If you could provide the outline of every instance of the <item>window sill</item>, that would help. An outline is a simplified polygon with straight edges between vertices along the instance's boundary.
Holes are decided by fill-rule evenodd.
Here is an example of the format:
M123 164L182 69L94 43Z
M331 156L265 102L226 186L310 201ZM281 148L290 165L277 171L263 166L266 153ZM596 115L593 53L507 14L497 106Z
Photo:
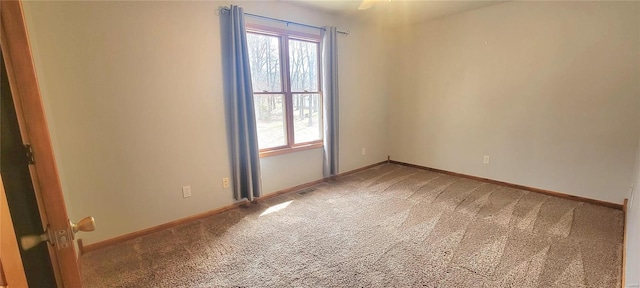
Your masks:
M261 151L259 155L261 159L262 158L279 155L296 152L313 149L320 148L324 147L323 146L323 142L320 142L316 143L312 143L293 147L289 147L285 148L262 151Z

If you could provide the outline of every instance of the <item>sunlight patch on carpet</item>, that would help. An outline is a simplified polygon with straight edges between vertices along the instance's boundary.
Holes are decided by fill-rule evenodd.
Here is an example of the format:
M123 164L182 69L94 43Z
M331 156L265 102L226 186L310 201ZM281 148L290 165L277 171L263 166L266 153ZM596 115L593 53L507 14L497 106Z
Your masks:
M258 216L260 217L273 213L277 212L284 209L288 206L293 202L293 200L272 206L267 209Z

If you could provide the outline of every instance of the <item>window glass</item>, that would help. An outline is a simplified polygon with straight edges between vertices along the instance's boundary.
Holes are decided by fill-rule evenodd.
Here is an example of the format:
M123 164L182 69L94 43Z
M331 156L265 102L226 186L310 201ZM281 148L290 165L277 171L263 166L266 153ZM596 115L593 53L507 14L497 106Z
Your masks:
M282 92L280 54L279 37L253 33L247 33L247 43L249 51L249 57L252 76L252 81L254 92Z
M285 108L284 95L278 94L254 94L254 103L256 118L256 123L258 134L259 149L264 149L278 147L287 145Z
M263 153L279 153L288 149L294 152L296 147L318 147L322 146L323 129L321 84L319 74L320 69L319 56L319 41L309 40L300 40L304 35L294 35L289 31L256 29L247 33L247 38L254 93L254 103L259 150Z
M293 108L295 144L310 142L322 139L322 106L320 94L293 94Z
M289 62L290 70L291 92L315 92L319 91L319 87L318 83L319 79L318 68L318 43L289 39Z

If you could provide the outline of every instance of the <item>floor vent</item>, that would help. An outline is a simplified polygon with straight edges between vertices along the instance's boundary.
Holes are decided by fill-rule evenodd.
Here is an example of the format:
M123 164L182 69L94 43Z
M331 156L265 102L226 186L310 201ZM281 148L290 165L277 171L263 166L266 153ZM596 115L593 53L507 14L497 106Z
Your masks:
M316 188L307 188L302 190L301 190L297 192L298 194L303 195L310 193L316 190L314 189Z

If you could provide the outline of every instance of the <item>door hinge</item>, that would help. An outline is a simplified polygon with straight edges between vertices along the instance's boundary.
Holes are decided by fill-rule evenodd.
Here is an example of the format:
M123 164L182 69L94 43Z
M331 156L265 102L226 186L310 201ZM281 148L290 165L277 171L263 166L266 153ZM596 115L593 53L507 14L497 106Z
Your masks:
M30 144L25 144L24 147L25 147L25 151L27 159L29 165L35 164L35 159L32 147Z

